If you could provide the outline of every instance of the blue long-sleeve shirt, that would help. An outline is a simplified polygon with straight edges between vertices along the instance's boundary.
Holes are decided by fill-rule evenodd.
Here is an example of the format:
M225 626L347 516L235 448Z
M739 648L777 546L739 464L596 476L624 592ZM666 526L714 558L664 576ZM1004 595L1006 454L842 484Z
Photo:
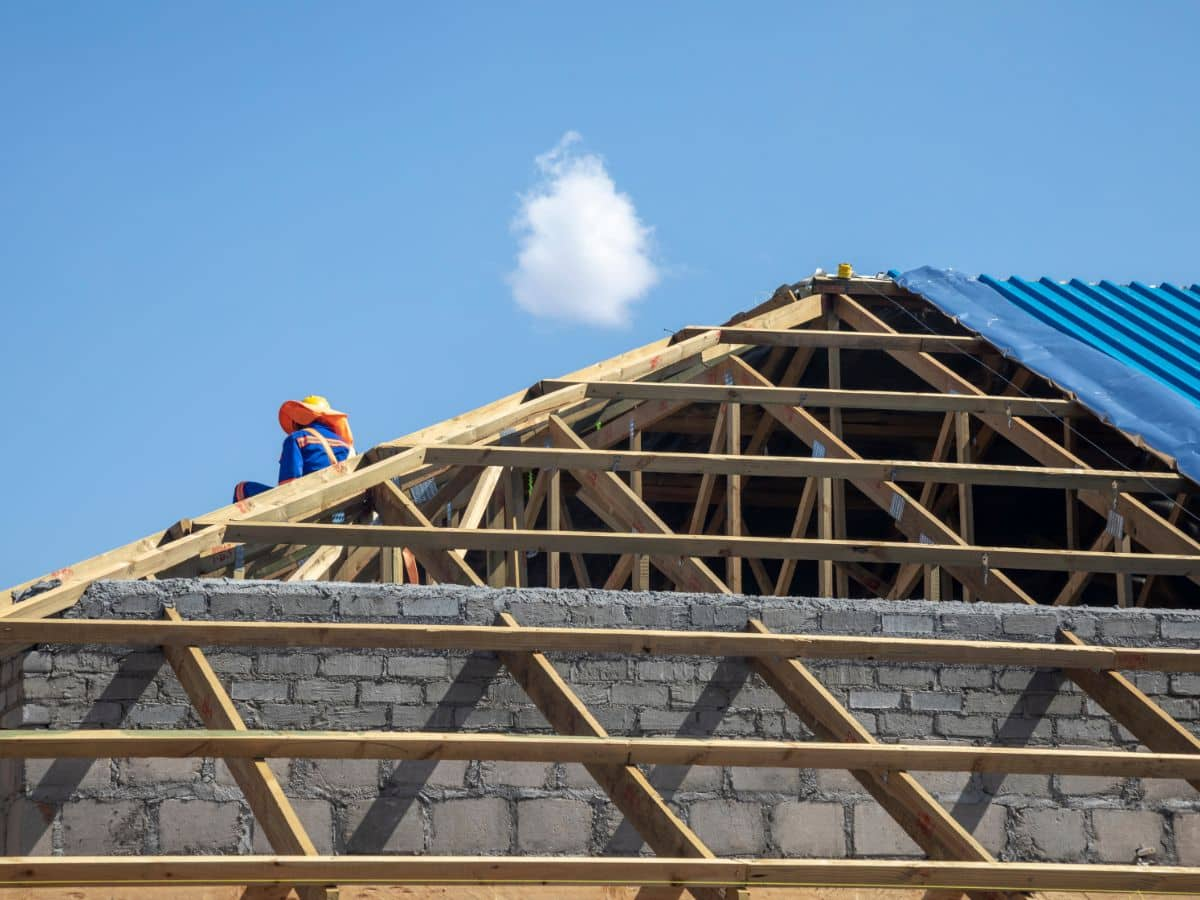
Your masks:
M333 430L320 423L315 423L305 428L294 431L285 438L280 458L278 483L282 484L299 477L327 467L332 464L324 443L311 432L319 433L324 438L337 461L344 461L350 454L352 447L341 440Z

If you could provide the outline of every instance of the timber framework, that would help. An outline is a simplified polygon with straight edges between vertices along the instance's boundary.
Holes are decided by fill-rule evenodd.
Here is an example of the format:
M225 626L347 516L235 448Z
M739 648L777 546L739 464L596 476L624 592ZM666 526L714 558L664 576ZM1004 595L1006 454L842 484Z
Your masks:
M1158 890L1200 894L1200 870L1194 868L999 863L925 792L906 770L1041 772L1183 778L1200 787L1200 740L1120 673L1135 670L1200 673L1200 650L1095 646L1064 630L1055 645L772 634L756 619L737 633L525 627L506 614L492 627L186 621L172 608L164 621L56 620L97 580L186 577L403 582L405 550L415 555L423 583L858 598L973 600L1018 604L1200 607L1200 544L1184 524L1195 517L1197 485L1160 455L890 280L813 278L720 326L698 326L372 449L359 457L12 588L0 613L0 640L13 649L39 643L160 646L206 727L190 731L2 732L0 754L7 758L216 756L225 759L278 856L211 858L0 858L0 879L23 884L112 884L131 876L153 883L297 884L314 896L339 883L589 883L686 885L701 900L757 885L921 886L987 898L1041 890ZM657 859L329 857L318 854L264 760L268 757L580 761L657 854ZM558 733L556 737L409 732L263 733L248 730L201 648L237 646L434 647L494 651ZM880 744L803 664L809 657L924 659L1058 668L1150 751L1142 753ZM717 859L648 783L639 763L847 768L930 858L924 862ZM743 656L819 739L811 743L610 737L543 654L558 652Z

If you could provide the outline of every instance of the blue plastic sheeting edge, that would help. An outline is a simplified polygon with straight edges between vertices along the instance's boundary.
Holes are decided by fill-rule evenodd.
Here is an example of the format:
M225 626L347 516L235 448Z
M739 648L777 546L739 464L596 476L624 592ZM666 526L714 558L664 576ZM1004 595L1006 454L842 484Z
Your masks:
M950 317L996 346L1000 351L1076 395L1079 401L1102 419L1127 432L1140 437L1149 446L1174 458L1180 472L1200 482L1200 408L1151 376L1061 332L1013 302L990 285L957 272L923 267L892 276L900 286L925 298Z

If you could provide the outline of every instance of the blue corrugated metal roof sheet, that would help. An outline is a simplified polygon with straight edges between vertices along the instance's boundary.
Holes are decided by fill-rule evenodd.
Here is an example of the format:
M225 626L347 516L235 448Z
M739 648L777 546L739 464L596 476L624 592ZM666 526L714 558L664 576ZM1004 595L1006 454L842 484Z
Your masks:
M892 275L904 288L919 294L1018 361L1076 395L1091 411L1174 458L1181 471L1200 482L1200 285L1184 288L1163 284L1153 287L1137 282L1124 286L1105 281L1093 285L1077 280L1064 283L1044 278L1033 283L1016 277L1002 281L985 275L975 279L953 271L926 267Z
M1190 289L1167 284L1149 286L1137 281L1122 286L1106 280L1092 285L1076 279L1062 283L1044 277L1033 283L1014 276L1004 281L982 274L978 280L1047 324L1148 375L1200 405L1200 292L1194 284Z

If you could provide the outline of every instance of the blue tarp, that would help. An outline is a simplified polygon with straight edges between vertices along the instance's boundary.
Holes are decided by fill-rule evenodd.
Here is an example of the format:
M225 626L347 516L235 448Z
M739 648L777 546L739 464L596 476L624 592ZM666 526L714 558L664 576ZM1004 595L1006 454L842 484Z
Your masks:
M1122 430L1141 437L1152 448L1175 458L1179 471L1200 482L1200 407L1150 376L1058 330L1021 308L984 282L953 271L922 267L894 276L898 284L930 301L947 315L992 343L1002 352L1074 394L1090 410Z

